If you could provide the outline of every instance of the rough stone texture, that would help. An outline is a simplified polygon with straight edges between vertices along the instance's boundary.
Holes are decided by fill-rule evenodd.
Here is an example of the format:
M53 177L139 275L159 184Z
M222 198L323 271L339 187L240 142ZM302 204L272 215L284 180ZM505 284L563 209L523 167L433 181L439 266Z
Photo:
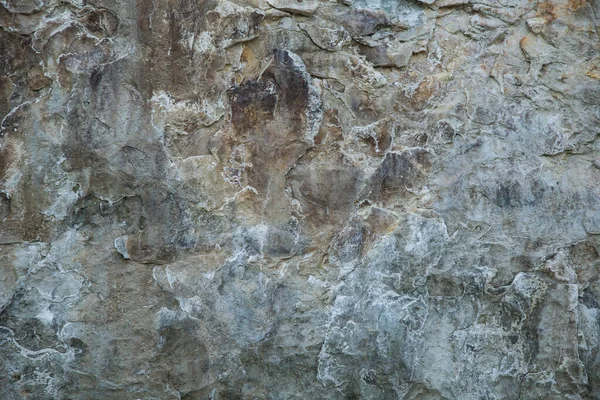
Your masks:
M2 0L0 8L0 399L419 399L600 399L600 0L195 0Z

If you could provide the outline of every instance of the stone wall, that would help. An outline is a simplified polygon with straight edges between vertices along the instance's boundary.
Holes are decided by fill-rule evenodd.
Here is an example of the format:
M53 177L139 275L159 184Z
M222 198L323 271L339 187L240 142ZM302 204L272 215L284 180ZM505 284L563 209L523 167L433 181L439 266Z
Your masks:
M303 399L600 399L600 1L594 0L26 0L2 0L0 12L0 399L91 399Z

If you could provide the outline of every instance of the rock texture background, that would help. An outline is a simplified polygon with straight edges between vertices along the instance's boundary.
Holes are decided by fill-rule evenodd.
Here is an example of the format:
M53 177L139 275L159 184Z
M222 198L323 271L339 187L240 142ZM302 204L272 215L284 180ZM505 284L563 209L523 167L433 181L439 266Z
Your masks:
M600 2L594 0L139 0L1 0L0 13L0 399L600 399Z

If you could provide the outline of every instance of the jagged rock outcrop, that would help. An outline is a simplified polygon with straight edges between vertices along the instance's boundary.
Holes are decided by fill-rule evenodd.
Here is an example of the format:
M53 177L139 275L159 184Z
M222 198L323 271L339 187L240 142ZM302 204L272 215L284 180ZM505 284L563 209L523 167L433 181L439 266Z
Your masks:
M600 399L600 2L596 0L382 0L201 0L116 2L111 0L4 0L0 5L0 399L21 399Z

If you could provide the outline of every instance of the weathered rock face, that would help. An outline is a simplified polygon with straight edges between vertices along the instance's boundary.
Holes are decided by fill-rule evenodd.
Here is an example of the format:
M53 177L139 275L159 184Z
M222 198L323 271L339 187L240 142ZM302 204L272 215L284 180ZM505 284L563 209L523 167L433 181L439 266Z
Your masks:
M106 0L5 0L0 6L0 399L600 399L600 2L596 0L343 0L339 2L310 0L140 0L131 3Z

